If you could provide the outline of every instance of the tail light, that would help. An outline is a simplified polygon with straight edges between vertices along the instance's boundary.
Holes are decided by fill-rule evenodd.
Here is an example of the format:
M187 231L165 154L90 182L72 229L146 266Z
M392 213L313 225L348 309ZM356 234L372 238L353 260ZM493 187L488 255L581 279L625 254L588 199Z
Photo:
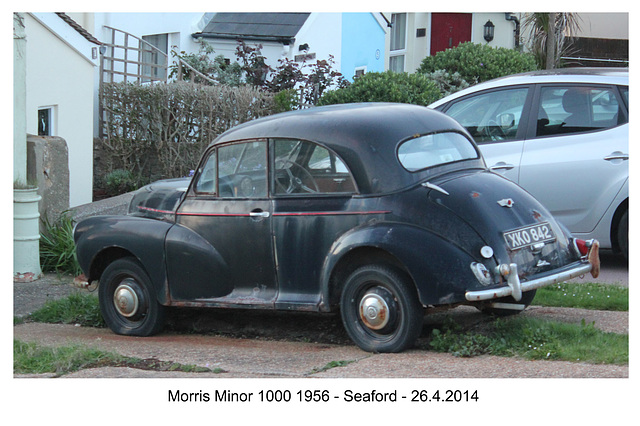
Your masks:
M579 239L574 239L574 244L579 253L583 256L587 255L591 246L592 246L593 240L589 240L587 241Z

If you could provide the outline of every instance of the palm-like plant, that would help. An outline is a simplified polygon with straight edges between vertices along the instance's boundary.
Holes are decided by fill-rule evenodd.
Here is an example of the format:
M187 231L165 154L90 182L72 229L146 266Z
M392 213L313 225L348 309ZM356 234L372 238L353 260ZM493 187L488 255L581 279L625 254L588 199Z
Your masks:
M528 28L530 32L530 50L535 54L539 67L545 69L557 68L560 63L560 59L570 53L571 46L568 42L568 36L576 33L580 28L580 23L581 19L577 13L526 13L523 21L525 28Z

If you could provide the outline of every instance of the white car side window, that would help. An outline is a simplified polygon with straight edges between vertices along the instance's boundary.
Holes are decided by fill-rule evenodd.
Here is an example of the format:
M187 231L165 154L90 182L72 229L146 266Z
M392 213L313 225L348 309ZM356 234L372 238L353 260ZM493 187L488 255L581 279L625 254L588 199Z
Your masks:
M454 118L469 131L477 143L514 140L516 137L527 94L529 88L516 88L484 92L476 96L467 98L455 103L445 113Z
M625 121L626 117L622 112L614 89L607 87L571 86L566 87L555 86L551 87L542 87L540 95L540 105L538 111L536 136L543 136L585 132L610 128L618 125Z

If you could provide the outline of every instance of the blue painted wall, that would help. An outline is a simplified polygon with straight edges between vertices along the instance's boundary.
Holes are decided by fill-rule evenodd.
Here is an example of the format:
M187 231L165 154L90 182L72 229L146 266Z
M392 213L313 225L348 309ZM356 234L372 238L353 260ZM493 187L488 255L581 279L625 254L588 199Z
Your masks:
M366 72L384 72L385 44L385 34L383 29L371 13L342 13L342 45L341 72L346 79L352 82L356 68L367 66Z

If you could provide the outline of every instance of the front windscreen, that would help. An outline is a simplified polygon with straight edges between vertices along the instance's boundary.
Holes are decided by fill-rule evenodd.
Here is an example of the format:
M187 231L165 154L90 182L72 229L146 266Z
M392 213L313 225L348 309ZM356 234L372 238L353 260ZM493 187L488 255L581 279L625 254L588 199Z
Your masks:
M406 141L401 144L398 150L398 157L400 162L404 168L411 172L420 170L431 167L464 160L474 159L478 159L479 155L474 146L466 137L459 133L452 132L439 133L424 135Z

